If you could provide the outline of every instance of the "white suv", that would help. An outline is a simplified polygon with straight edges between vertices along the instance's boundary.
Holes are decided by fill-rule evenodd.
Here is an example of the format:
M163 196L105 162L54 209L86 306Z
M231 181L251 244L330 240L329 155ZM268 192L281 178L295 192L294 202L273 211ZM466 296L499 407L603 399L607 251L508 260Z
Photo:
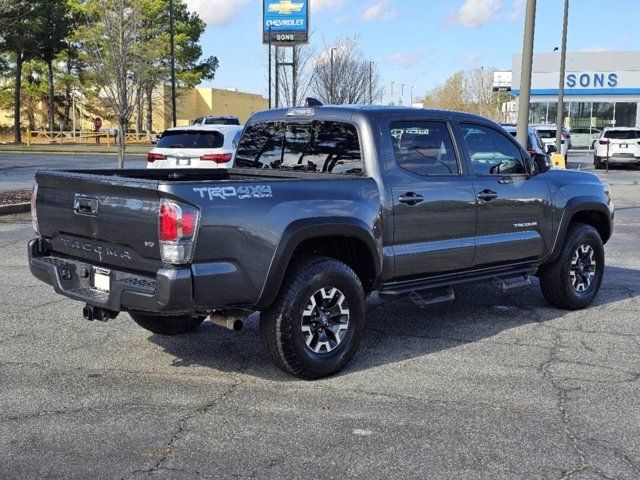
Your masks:
M605 164L640 164L640 128L612 127L610 128L605 128L595 145L594 165L596 169L603 169Z
M149 152L147 168L213 168L224 169L233 168L238 141L243 130L243 126L209 125L196 125L198 126L180 127L166 130L159 139L154 149Z
M551 125L533 125L533 128L536 129L546 148L550 145L556 145L556 134L557 130L555 124ZM561 149L560 153L566 158L568 150L571 148L571 140L570 133L564 128L562 128L562 132Z

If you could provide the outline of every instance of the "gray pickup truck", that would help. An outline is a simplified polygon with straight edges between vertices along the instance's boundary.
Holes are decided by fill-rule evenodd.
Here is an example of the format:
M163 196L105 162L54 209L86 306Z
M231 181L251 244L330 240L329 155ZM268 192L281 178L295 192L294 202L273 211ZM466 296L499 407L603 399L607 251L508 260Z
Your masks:
M455 285L490 281L504 290L529 285L531 276L538 276L544 297L557 308L577 309L589 306L600 288L604 269L604 245L612 234L614 210L607 187L595 176L584 172L549 169L545 155L529 156L510 134L488 119L462 113L386 107L323 107L262 111L251 118L242 135L233 170L124 170L39 172L32 202L35 237L28 246L31 273L60 293L84 304L84 318L105 321L125 310L141 326L157 334L170 335L192 331L206 319L237 330L248 315L260 311L260 329L267 352L282 370L309 380L335 374L351 360L363 336L366 296L375 291L383 298L410 296L425 303L453 300Z

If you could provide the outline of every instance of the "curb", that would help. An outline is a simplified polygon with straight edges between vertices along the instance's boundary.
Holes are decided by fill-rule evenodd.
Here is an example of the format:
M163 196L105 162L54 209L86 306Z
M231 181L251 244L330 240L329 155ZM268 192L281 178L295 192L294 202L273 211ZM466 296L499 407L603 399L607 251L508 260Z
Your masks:
M11 155L19 154L24 155L43 154L59 155L76 156L83 155L81 156L90 155L112 155L117 156L117 152L86 152L64 151L49 151L37 150L33 151L15 150L6 150L0 149L0 154L13 154ZM125 156L146 156L146 153L126 153Z
M13 204L5 205L0 205L0 216L5 215L9 215L29 212L31 208L30 202L28 203Z

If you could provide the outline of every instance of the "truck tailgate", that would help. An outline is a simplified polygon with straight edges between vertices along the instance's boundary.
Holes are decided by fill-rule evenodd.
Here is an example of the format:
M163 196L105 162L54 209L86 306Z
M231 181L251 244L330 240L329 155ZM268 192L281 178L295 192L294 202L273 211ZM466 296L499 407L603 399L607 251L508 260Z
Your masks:
M158 214L159 202L158 181L70 172L45 172L35 175L38 186L37 211L40 234L50 240L50 249L55 252L108 266L115 266L130 270L155 272L161 263L158 241Z

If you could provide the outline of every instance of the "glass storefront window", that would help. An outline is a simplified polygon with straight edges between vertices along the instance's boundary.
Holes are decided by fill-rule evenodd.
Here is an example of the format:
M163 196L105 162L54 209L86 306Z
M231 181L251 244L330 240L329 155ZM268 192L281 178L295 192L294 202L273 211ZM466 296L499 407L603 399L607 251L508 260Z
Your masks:
M624 103L620 102L615 104L615 127L636 127L637 109L637 103Z
M579 128L590 127L591 123L591 112L592 102L575 102L571 104L569 122L569 128L572 129Z
M613 126L614 114L614 104L606 102L593 102L593 115L592 126L599 130L609 127Z
M539 124L537 123L543 124L548 122L546 121L547 115L547 102L538 102L530 104L529 122L532 123Z

